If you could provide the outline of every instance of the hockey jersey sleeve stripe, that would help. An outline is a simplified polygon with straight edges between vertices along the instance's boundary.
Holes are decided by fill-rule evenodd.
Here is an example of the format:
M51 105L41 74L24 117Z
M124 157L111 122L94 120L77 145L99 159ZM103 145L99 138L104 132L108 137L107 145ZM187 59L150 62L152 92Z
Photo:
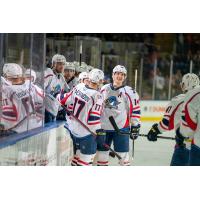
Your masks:
M3 106L3 110L13 110L13 107L11 106Z
M141 113L140 109L139 111L134 111L131 113L136 114L141 114Z
M100 124L100 120L99 122L88 122L88 125L95 125Z
M140 110L140 106L137 106L132 109L134 110Z
M100 113L96 112L90 112L90 114L95 115L101 116L100 115Z
M141 116L139 115L131 115L131 117L135 118L139 118L140 120Z
M160 124L161 128L165 130L169 130L167 125L166 127L162 122L162 121L158 124Z
M95 121L100 120L100 117L94 116L89 116L88 121Z
M53 74L48 74L48 75L43 78L45 79L49 77L53 76Z

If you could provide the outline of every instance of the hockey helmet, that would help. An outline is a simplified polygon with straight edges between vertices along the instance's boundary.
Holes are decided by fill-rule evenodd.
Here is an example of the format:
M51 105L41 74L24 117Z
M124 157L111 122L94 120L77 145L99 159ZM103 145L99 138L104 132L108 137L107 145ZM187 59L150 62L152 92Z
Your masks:
M116 65L118 66L115 66L113 70L113 74L117 72L121 72L121 73L125 74L125 77L127 75L127 71L125 67L121 65Z
M56 63L60 62L64 64L66 63L66 59L63 55L57 54L55 54L52 58L52 66L55 62Z
M75 67L74 63L70 62L66 62L65 64L65 68L63 69L67 70L71 70L75 71Z
M98 69L94 69L90 71L88 75L89 76L89 80L93 83L100 83L98 82L103 81L104 77L104 74L102 70Z
M23 75L22 67L19 65L15 63L6 63L5 65L4 63L3 70L3 74L7 77L15 78L22 77Z
M87 72L81 72L79 75L78 80L80 81L84 79L88 79L89 77Z
M27 69L25 72L25 77L32 77L33 78L32 82L34 83L36 79L36 72L35 71L31 69Z
M187 91L188 91L194 88L199 85L199 79L197 75L193 73L189 73L185 74L182 78L181 87L184 92Z

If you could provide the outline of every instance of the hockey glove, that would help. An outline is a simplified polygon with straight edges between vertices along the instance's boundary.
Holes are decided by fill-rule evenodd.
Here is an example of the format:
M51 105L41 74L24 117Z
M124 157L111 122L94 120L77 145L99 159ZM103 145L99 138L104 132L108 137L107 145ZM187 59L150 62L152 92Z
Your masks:
M136 125L138 126L133 126L132 124L131 129L130 139L131 138L133 140L137 139L139 135L140 128L140 124Z
M158 124L156 123L152 125L152 127L148 133L147 138L149 141L157 141L157 135L160 134L161 134L161 133L158 128Z
M104 144L106 139L106 132L102 129L100 129L96 131L97 137L96 135L97 148L100 149L104 148Z
M181 135L183 134L180 133L180 129L179 127L176 131L176 137L175 135L176 144L180 147L185 147L184 141L185 137Z

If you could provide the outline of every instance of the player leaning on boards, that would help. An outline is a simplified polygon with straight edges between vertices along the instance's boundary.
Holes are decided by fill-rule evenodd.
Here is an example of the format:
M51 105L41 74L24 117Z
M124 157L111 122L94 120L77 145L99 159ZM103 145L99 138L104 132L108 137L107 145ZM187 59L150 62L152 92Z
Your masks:
M55 121L56 117L58 113L60 104L55 99L58 94L64 94L64 93L69 91L69 88L67 84L63 75L65 63L66 63L66 60L64 56L59 54L57 54L52 57L52 69L48 68L45 70L44 74L44 78L45 98L45 123Z
M66 106L67 105L72 105L72 116L67 117L67 122L65 126L69 131L73 141L74 149L74 156L71 164L74 166L78 165L81 166L90 166L93 164L93 160L96 153L97 146L98 144L99 149L105 141L105 134L101 127L100 118L102 107L103 100L102 96L98 90L100 85L104 78L104 74L101 70L97 69L93 69L89 74L89 85L79 84L63 99L61 100L61 104ZM81 125L79 121L84 124L93 132L97 134L97 137L93 136L90 132ZM74 119L77 118L78 120Z
M173 98L172 99L168 105L165 111L162 121L153 125L149 132L147 137L149 141L157 141L157 135L167 131L173 130L174 129L176 133L176 144L174 148L174 152L171 161L170 165L173 166L186 166L188 165L189 157L189 152L191 145L191 140L183 137L183 136L180 132L180 125L183 106L184 100L187 95L188 97L188 93L192 90L198 85L199 85L199 80L198 76L192 73L188 73L183 76L181 84L181 88L183 92L183 94L181 94Z
M4 130L7 131L11 129L14 131L19 132L27 131L27 127L29 130L35 128L42 126L43 117L42 113L43 99L43 92L37 88L29 81L25 81L23 74L22 67L17 64L13 63L8 63L3 66L3 71L5 79L9 84L4 84L2 87L2 115L0 119L0 122L4 124Z
M195 82L195 86L189 91L185 97L184 102L182 115L181 119L180 132L184 137L188 137L190 140L192 139L191 149L189 153L189 165L192 166L200 166L200 90L199 79L196 75Z
M129 158L129 139L130 135L136 139L139 133L140 121L140 112L139 97L136 91L131 88L131 87L123 85L127 75L127 71L125 67L118 64L113 70L112 78L114 83L105 85L100 89L104 99L103 110L101 119L102 127L106 132L106 139L105 143L110 146L113 141L114 149L122 158L122 162L120 162L120 165L124 165L126 166L130 165ZM102 147L98 148L97 159L97 164L100 166L107 166L109 163L109 151ZM122 134L117 133L110 122L109 119L110 115L114 118L116 123Z

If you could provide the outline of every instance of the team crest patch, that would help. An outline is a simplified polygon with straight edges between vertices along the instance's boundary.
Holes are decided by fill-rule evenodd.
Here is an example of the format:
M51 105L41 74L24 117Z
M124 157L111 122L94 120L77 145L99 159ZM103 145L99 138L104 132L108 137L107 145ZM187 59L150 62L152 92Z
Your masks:
M106 99L104 103L105 103L105 107L107 108L114 109L118 109L118 105L122 102L118 102L116 96L111 96L107 99Z

